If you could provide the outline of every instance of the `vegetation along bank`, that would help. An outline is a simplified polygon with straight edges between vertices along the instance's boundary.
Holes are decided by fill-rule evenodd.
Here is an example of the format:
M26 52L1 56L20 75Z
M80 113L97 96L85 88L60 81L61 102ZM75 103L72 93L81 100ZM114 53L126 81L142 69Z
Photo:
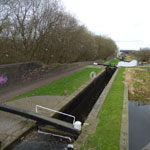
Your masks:
M96 74L100 72L103 69L99 68L86 68L82 70L74 73L68 76L61 78L50 83L39 88L36 88L28 92L13 98L12 100L16 99L20 99L21 98L34 96L49 95L63 95L65 94L64 91L67 91L68 94L70 94L76 90L82 85L87 82L90 78L90 73L94 71Z

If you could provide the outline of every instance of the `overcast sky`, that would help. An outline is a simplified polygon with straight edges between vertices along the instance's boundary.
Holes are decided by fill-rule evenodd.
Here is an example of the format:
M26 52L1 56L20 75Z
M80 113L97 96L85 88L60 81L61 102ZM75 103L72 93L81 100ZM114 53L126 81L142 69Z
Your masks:
M120 49L138 49L144 47L150 47L150 0L63 0L63 2L65 6L67 11L68 11L76 17L81 23L85 24L88 29L93 32L97 34L105 35L111 37L117 44Z

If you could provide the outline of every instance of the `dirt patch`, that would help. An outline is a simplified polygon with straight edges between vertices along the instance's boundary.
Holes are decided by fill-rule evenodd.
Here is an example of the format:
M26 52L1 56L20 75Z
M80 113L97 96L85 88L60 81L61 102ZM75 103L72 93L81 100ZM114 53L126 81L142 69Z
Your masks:
M135 68L127 68L125 72L125 84L128 86L129 90L129 99L131 100L135 100L141 102L143 104L149 103L150 101L150 84L149 86L150 78L150 71L146 70L147 69Z
M125 79L124 83L129 87L130 91L130 92L134 94L134 88L132 83L131 85L132 80L133 70L134 69L126 68L125 73Z

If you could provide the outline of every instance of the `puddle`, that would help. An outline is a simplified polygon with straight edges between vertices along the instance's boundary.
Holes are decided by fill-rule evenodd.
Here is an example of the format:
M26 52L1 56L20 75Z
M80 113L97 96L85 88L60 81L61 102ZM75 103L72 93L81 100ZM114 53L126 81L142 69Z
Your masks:
M140 150L150 143L150 105L139 105L137 102L131 101L130 100L128 104L129 108L129 150Z
M128 62L120 61L117 66L118 67L122 66L127 67L131 67L139 65L138 64L137 60L132 60L131 62Z

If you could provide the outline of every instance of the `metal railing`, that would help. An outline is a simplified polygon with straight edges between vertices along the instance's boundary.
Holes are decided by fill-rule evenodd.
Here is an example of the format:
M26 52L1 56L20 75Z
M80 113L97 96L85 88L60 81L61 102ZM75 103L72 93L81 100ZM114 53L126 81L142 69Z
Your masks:
M53 136L62 138L67 139L71 142L72 140L70 137L66 136L64 136L56 134L46 132L38 130L38 133L48 135L52 135Z
M66 116L73 118L73 125L75 122L75 116L61 112L48 108L40 105L36 105L35 110L37 114L38 112L38 108L40 108L50 111L60 114Z

